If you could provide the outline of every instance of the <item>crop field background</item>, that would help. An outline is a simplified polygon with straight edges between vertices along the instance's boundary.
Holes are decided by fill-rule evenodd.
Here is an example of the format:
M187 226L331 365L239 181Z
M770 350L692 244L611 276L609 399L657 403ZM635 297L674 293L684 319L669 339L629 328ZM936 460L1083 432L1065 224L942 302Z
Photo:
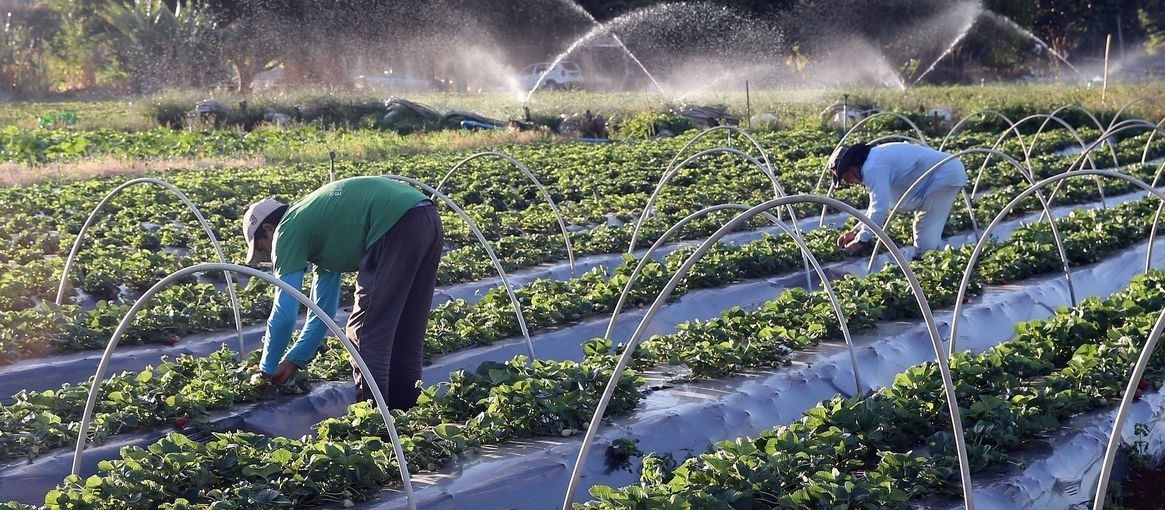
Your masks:
M1165 242L1160 240L1165 197L1164 3L971 1L613 2L600 1L300 3L132 0L11 2L0 32L0 510L460 509L591 509L1158 508L1165 440ZM357 400L344 325L351 311L356 275L344 275L335 329L307 367L284 385L273 385L258 369L273 293L269 267L245 268L241 219L249 204L271 195L292 203L333 179L393 175L432 192L446 233L425 339L420 400L406 411ZM913 212L897 211L881 225L879 241L848 257L836 239L867 219L867 189L833 186L826 163L839 144L922 144L957 156L970 175L943 228L944 248L920 253L913 247Z

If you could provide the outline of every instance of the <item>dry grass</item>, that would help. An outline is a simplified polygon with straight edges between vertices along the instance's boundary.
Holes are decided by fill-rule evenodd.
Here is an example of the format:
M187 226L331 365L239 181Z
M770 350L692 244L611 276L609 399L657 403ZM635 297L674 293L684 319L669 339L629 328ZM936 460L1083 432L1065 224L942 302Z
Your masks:
M136 176L163 170L200 170L230 167L260 167L266 162L261 158L184 158L141 160L128 160L112 157L99 157L71 162L32 166L14 163L0 163L0 185L7 186L32 184L40 181L56 179L76 180L94 177L119 175L128 176Z
M394 156L430 153L449 150L462 151L482 150L510 144L553 143L563 139L545 130L521 131L498 130L494 131L448 131L400 136L393 134L353 137L321 143L312 143L290 147L270 147L255 155L241 155L236 157L125 159L112 156L97 156L78 160L37 165L14 163L0 163L0 186L26 185L54 179L75 180L105 176L138 176L160 171L187 170L194 171L221 168L252 168L277 164L316 163L327 161L329 151L336 151L345 161L375 161Z

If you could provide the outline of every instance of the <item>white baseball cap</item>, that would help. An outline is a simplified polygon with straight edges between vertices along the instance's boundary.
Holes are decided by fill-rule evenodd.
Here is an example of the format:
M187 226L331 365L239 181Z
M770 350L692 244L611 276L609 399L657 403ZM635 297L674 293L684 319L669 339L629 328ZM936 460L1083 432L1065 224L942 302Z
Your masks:
M245 240L248 246L248 250L246 256L246 265L254 265L258 263L255 252L255 243L256 235L261 225L269 215L286 204L272 197L268 197L251 205L246 212L243 218L243 231Z

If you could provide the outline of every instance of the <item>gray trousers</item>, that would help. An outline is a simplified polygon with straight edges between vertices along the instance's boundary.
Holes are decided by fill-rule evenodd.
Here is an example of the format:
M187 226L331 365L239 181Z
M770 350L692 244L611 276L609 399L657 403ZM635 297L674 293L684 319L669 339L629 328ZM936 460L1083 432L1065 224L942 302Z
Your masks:
M962 190L962 186L947 186L930 192L920 208L916 211L913 225L914 243L917 248L916 256L926 251L939 249L943 247L942 238L943 229L949 217L953 205Z
M397 223L364 253L359 264L355 293L355 302L345 332L355 345L390 408L406 409L415 405L420 391L415 384L421 379L424 341L444 238L440 216L432 204L409 209ZM354 378L360 400L372 400L372 393L353 361Z

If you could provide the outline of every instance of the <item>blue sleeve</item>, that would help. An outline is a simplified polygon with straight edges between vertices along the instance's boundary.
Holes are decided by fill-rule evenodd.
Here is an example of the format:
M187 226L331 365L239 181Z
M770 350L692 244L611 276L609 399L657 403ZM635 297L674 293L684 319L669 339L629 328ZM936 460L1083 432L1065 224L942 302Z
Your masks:
M306 323L299 338L291 347L284 359L302 367L306 366L315 355L328 329L323 319L309 310ZM339 301L339 293L341 285L341 273L317 272L312 287L312 299L326 313L329 318L333 318L337 310Z
M280 360L283 356L289 342L296 323L300 304L291 294L284 292L277 287L275 291L272 309L267 324L266 332L263 341L263 350L260 367L263 373L270 375L275 374ZM304 271L300 270L282 275L279 279L296 289L302 288Z

